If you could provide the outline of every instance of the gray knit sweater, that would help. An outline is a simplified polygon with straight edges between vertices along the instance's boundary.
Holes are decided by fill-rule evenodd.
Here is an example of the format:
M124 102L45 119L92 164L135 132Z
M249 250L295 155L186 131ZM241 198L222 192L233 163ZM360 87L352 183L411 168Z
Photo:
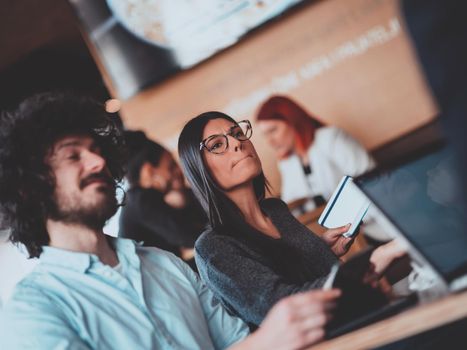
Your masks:
M195 244L197 265L202 278L224 305L231 313L240 317L253 328L260 324L272 306L283 297L299 292L321 287L331 267L338 259L324 242L291 215L286 204L279 199L271 198L261 201L261 208L268 216L281 234L281 239L274 239L256 230L244 223L240 223L228 232L219 232L209 229L202 234Z

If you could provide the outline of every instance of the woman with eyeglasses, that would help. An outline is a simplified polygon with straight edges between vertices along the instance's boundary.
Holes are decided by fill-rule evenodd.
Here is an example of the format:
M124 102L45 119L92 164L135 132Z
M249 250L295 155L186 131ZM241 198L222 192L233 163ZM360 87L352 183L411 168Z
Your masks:
M209 227L195 243L195 256L198 269L203 279L230 312L242 318L253 329L259 326L272 306L284 297L300 292L322 288L332 266L350 247L352 240L341 235L348 230L348 226L328 230L320 238L295 219L284 202L276 198L265 198L268 185L263 173L260 160L251 141L252 129L248 120L237 122L221 112L206 112L186 123L179 138L178 149L182 167L193 191L209 217ZM392 251L379 248L375 251L380 259L374 262L376 272L381 273L394 258L404 253L392 246ZM329 316L329 303L316 303L315 308L317 318Z
M241 317L253 329L258 326L275 303L289 295L322 287L332 266L349 248L352 241L340 235L348 230L347 226L329 230L320 238L300 223L292 216L284 202L275 198L264 198L268 184L263 173L260 160L251 141L252 129L249 121L237 122L221 112L206 112L193 119L186 124L179 138L178 148L183 170L201 204L208 215L210 226L198 239L195 246L196 260L201 276L230 312ZM317 311L317 315L326 316L328 311L323 314Z

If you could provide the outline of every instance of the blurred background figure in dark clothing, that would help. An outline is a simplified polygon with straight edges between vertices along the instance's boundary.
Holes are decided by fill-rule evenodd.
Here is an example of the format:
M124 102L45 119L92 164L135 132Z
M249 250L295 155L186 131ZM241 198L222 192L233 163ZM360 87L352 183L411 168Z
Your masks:
M129 183L129 188L120 218L119 236L143 242L145 246L154 246L169 251L182 258L196 270L193 258L193 249L195 241L202 231L207 220L203 211L199 206L190 189L186 187L183 175L178 165L169 151L157 143L149 140L142 131L127 131L125 137L129 154L126 177Z

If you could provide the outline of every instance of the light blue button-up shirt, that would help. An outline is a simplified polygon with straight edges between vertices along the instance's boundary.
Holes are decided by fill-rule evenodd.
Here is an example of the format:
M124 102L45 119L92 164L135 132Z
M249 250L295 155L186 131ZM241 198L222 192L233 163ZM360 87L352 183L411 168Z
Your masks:
M114 243L121 266L121 273L103 263L94 255L72 252L45 246L37 268L18 284L11 298L0 313L0 349L157 349L223 349L247 336L248 328L240 319L230 316L220 304L214 299L213 295L185 263L173 255L156 248L142 247L127 239L114 239Z

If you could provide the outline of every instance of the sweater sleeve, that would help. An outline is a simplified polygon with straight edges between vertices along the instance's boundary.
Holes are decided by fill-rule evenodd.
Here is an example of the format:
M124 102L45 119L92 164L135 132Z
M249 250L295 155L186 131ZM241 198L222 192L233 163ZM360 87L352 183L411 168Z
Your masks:
M205 237L197 241L196 248L196 262L201 276L207 285L213 290L215 295L230 309L245 321L251 324L259 325L273 305L284 297L300 292L319 288L324 284L327 275L300 285L290 283L282 276L278 274L263 261L242 247L232 238L213 234L209 239Z

